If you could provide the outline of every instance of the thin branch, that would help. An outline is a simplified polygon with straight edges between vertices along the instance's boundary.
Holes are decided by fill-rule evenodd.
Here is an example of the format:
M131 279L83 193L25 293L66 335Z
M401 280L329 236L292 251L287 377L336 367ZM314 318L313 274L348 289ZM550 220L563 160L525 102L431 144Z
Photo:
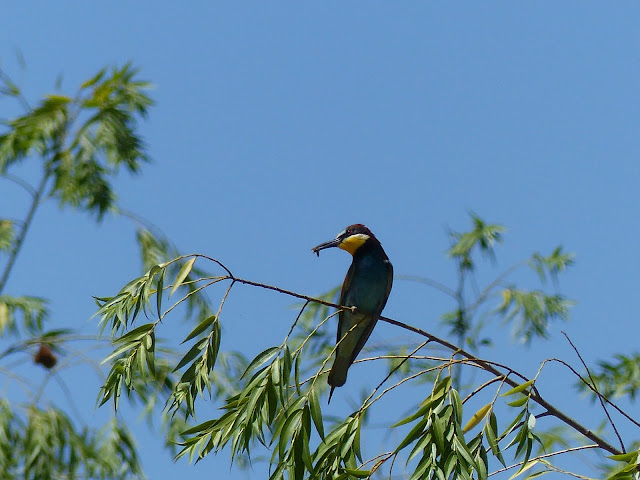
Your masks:
M294 329L302 315L304 311L310 302L310 301L307 300L302 307L299 312L295 320L291 326L289 331L286 336L283 342L283 346L284 346L289 338Z
M396 275L394 278L398 280L405 280L425 284L434 288L446 294L455 299L457 298L456 292L452 289L443 284L431 279L424 277L412 275Z
M516 264L507 269L485 288L481 294L477 297L473 304L468 307L468 312L473 312L479 305L483 303L490 294L495 287L499 285L502 281L512 273L527 263L528 262L524 261Z
M591 390L598 396L600 396L604 401L610 405L623 416L632 423L639 427L640 427L640 423L625 412L616 404L603 395L598 391L588 382L570 365L566 362L560 359L556 358L552 358L545 361L546 362L555 362L559 363L564 366L568 369L577 377Z
M8 173L3 173L0 177L4 178L9 181L21 187L28 193L33 197L37 194L36 189L31 185L27 182L19 177L13 175Z
M16 239L15 243L1 277L0 278L0 296L3 292L18 255L23 245L29 228L33 219L41 198L45 190L47 182L49 178L49 174L47 171L43 176L33 196L32 202L19 234Z
M367 404L375 394L390 377L406 362L418 351L427 345L431 341L426 340L412 351L409 355L406 355L404 359L388 373L384 379L376 386L369 396L365 400L362 405L361 411L369 407Z
M622 451L626 453L625 447L621 437L616 426L613 421L603 400L601 395L598 395L598 399L620 443ZM594 389L597 391L597 386L593 377L589 369L581 355L578 350L569 337L563 330L562 333L565 337L574 350L576 354L586 370L590 380L591 380Z
M485 388L496 382L501 381L503 381L503 377L497 376L495 376L481 385L475 389L465 397L462 401L463 406L469 399L470 399Z
M81 414L77 406L74 401L74 398L65 382L64 381L57 371L52 372L53 377L56 381L62 390L69 404L72 411L75 415L77 420L83 424L87 424L83 419Z
M594 444L589 445L584 445L582 446L569 448L537 456L528 460L527 464L528 463L558 455L579 451L596 448L600 448L600 445ZM518 462L518 463L505 467L490 473L488 476L489 477L496 475L520 466L524 465L525 462Z

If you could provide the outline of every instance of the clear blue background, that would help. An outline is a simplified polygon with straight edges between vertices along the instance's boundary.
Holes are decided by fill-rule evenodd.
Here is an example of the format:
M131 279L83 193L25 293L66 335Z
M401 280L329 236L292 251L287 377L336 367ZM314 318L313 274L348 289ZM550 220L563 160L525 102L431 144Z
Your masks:
M4 4L0 24L0 61L33 102L52 90L57 76L63 75L62 90L69 93L103 66L131 60L156 87L152 93L157 105L141 128L154 161L138 178L121 177L117 183L120 204L158 224L183 251L205 253L223 261L236 275L315 295L341 282L350 258L337 250L317 259L308 249L354 222L366 223L381 240L398 273L427 276L454 286L454 267L444 254L449 245L445 230L468 228L468 210L508 228L496 268L489 266L485 279L538 250L547 254L559 244L577 255L577 265L561 280L562 292L577 300L570 323L552 326L552 339L526 349L510 343L508 329L496 324L497 348L484 355L501 361L518 352L517 366L527 375L534 375L542 359L557 356L577 364L559 330L565 329L589 363L637 348L637 328L640 149L638 125L640 118L640 4L633 2L438 3L434 2L207 2L167 3L30 1ZM49 203L39 211L6 293L51 297L55 327L72 326L95 332L93 295L109 295L140 272L132 225L124 219L108 219L97 228L87 218ZM282 339L294 317L290 298L241 287L232 293L224 320L225 344L251 356ZM227 453L192 466L183 461L174 464L145 424L132 421L143 453L144 466L150 478L262 478L265 472L229 470ZM453 305L446 297L421 285L396 280L385 314L442 335L439 316ZM574 379L557 366L546 371L547 395L594 429L601 414L571 389ZM85 422L105 418L110 412L93 408L99 382L80 365L63 373ZM2 215L23 216L28 198L16 186L0 183ZM336 395L335 412L346 414L348 399L359 392L348 385ZM371 341L406 335L380 324ZM166 322L164 335L185 336L188 326ZM66 403L63 394L51 383L51 401ZM0 117L17 111L5 99L0 104ZM20 49L28 68L20 73L14 52ZM535 287L535 276L513 277ZM122 414L134 420L138 412L131 410ZM14 387L5 377L4 390Z

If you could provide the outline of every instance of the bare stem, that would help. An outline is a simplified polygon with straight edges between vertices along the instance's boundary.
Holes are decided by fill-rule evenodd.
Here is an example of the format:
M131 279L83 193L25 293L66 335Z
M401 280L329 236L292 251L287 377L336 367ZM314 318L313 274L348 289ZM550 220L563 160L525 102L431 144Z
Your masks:
M33 219L41 198L44 193L49 176L48 172L43 175L39 185L32 195L32 202L25 219L20 229L20 232L11 251L10 255L1 277L0 278L0 295L2 295L10 274L12 270L18 255L23 245L29 228Z
M585 445L577 447L569 448L545 454L529 459L528 463L538 460L550 457L567 453L579 451L601 447L595 443L590 445ZM488 477L490 477L509 470L514 468L522 466L525 462L518 462L518 463L511 465L495 471L489 474Z
M593 377L586 363L579 352L577 348L566 333L567 332L561 331L569 343L571 345L586 371L592 384L594 390L597 392L597 386ZM609 413L605 403L601 395L597 395L599 401L619 441L621 446L621 450L626 453L625 447L621 437L616 426L611 417Z

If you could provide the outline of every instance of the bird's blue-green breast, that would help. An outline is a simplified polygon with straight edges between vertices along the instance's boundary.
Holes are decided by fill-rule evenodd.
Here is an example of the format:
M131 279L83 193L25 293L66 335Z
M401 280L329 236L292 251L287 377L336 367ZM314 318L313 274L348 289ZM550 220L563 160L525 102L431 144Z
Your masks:
M359 258L355 258L348 274L352 279L347 279L348 283L348 288L344 291L343 305L350 306L356 306L361 313L369 313L374 314L378 312L382 309L384 300L386 302L389 271L390 266L388 260L376 254L377 251Z

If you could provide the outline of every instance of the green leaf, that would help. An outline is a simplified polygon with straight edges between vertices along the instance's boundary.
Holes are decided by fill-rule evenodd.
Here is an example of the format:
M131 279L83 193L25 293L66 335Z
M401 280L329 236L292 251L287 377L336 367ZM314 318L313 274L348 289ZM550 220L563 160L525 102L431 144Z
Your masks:
M300 382L300 366L302 354L299 351L296 355L294 365L294 376L296 391L298 395L301 395Z
M409 423L414 420L423 416L431 409L435 409L440 405L445 394L450 390L451 384L451 377L446 377L437 384L431 395L422 402L416 412L410 416L392 425L392 427L397 427Z
M311 389L308 393L310 412L312 419L318 433L323 440L324 438L324 434L323 421L321 412L321 408L319 402L315 389Z
M193 257L186 261L183 265L180 270L177 276L173 286L170 292L169 297L176 291L189 274L195 262L196 258L197 257Z
M539 464L539 460L533 460L529 462L525 462L521 468L508 479L512 480L516 478L533 467Z
M299 425L298 425L304 410L298 409L289 414L285 422L280 434L279 445L280 457L283 458L286 450L286 446L288 442L292 438L294 431L296 431Z
M208 342L206 338L203 338L195 344L192 347L184 356L173 370L173 372L180 370L184 366L192 361L201 354L200 353L204 348Z
M463 414L463 408L461 399L458 392L454 389L450 390L451 397L451 401L456 416L456 420L461 423Z
M7 219L0 219L0 250L9 250L12 248L15 236L14 227L12 221Z
M466 461L468 465L472 466L476 471L477 467L473 457L469 451L466 445L456 436L454 439L454 444L459 455Z
M552 470L546 469L548 470L542 470L531 474L526 477L525 476L525 480L530 480L539 477L548 473L550 473L554 471Z
M61 95L50 94L45 97L49 100L49 101L55 104L62 105L72 102L72 100L70 97Z
M163 269L158 278L157 282L156 297L156 301L158 319L162 317L162 307L163 287L165 270Z
M398 452L422 436L426 427L430 420L429 418L425 417L418 422L416 424L405 437L396 448L394 452Z
M485 429L484 430L488 443L493 455L506 467L506 464L500 450L499 445L497 438L497 434L498 430L497 420L495 414L491 410L488 421L485 425Z
M520 407L524 405L528 402L529 398L530 397L524 396L523 397L508 403L507 404L512 407Z
M357 422L356 431L353 444L353 449L356 456L361 463L363 462L361 450L361 445L360 438L362 422L362 416L358 414L356 422Z
M368 478L372 475L370 470L361 470L345 468L346 472L351 476L358 478Z
M92 86L99 82L103 77L106 72L106 68L103 68L93 77L85 82L79 88L84 89Z
M280 349L279 347L270 347L262 352L253 359L244 372L240 378L243 378L251 371L259 367L265 363L278 353Z
M217 315L214 314L206 318L199 323L189 334L181 343L183 344L197 336L209 328L217 319Z
M500 395L501 396L503 397L508 396L525 391L526 390L534 383L534 380L530 380L528 381L523 383Z
M625 453L623 454L619 454L607 456L607 458L614 460L614 461L627 462L635 461L637 459L638 455L638 451L634 451L632 452Z
M435 442L437 446L438 451L443 452L445 448L444 425L442 421L438 416L434 416L431 427L433 434Z

